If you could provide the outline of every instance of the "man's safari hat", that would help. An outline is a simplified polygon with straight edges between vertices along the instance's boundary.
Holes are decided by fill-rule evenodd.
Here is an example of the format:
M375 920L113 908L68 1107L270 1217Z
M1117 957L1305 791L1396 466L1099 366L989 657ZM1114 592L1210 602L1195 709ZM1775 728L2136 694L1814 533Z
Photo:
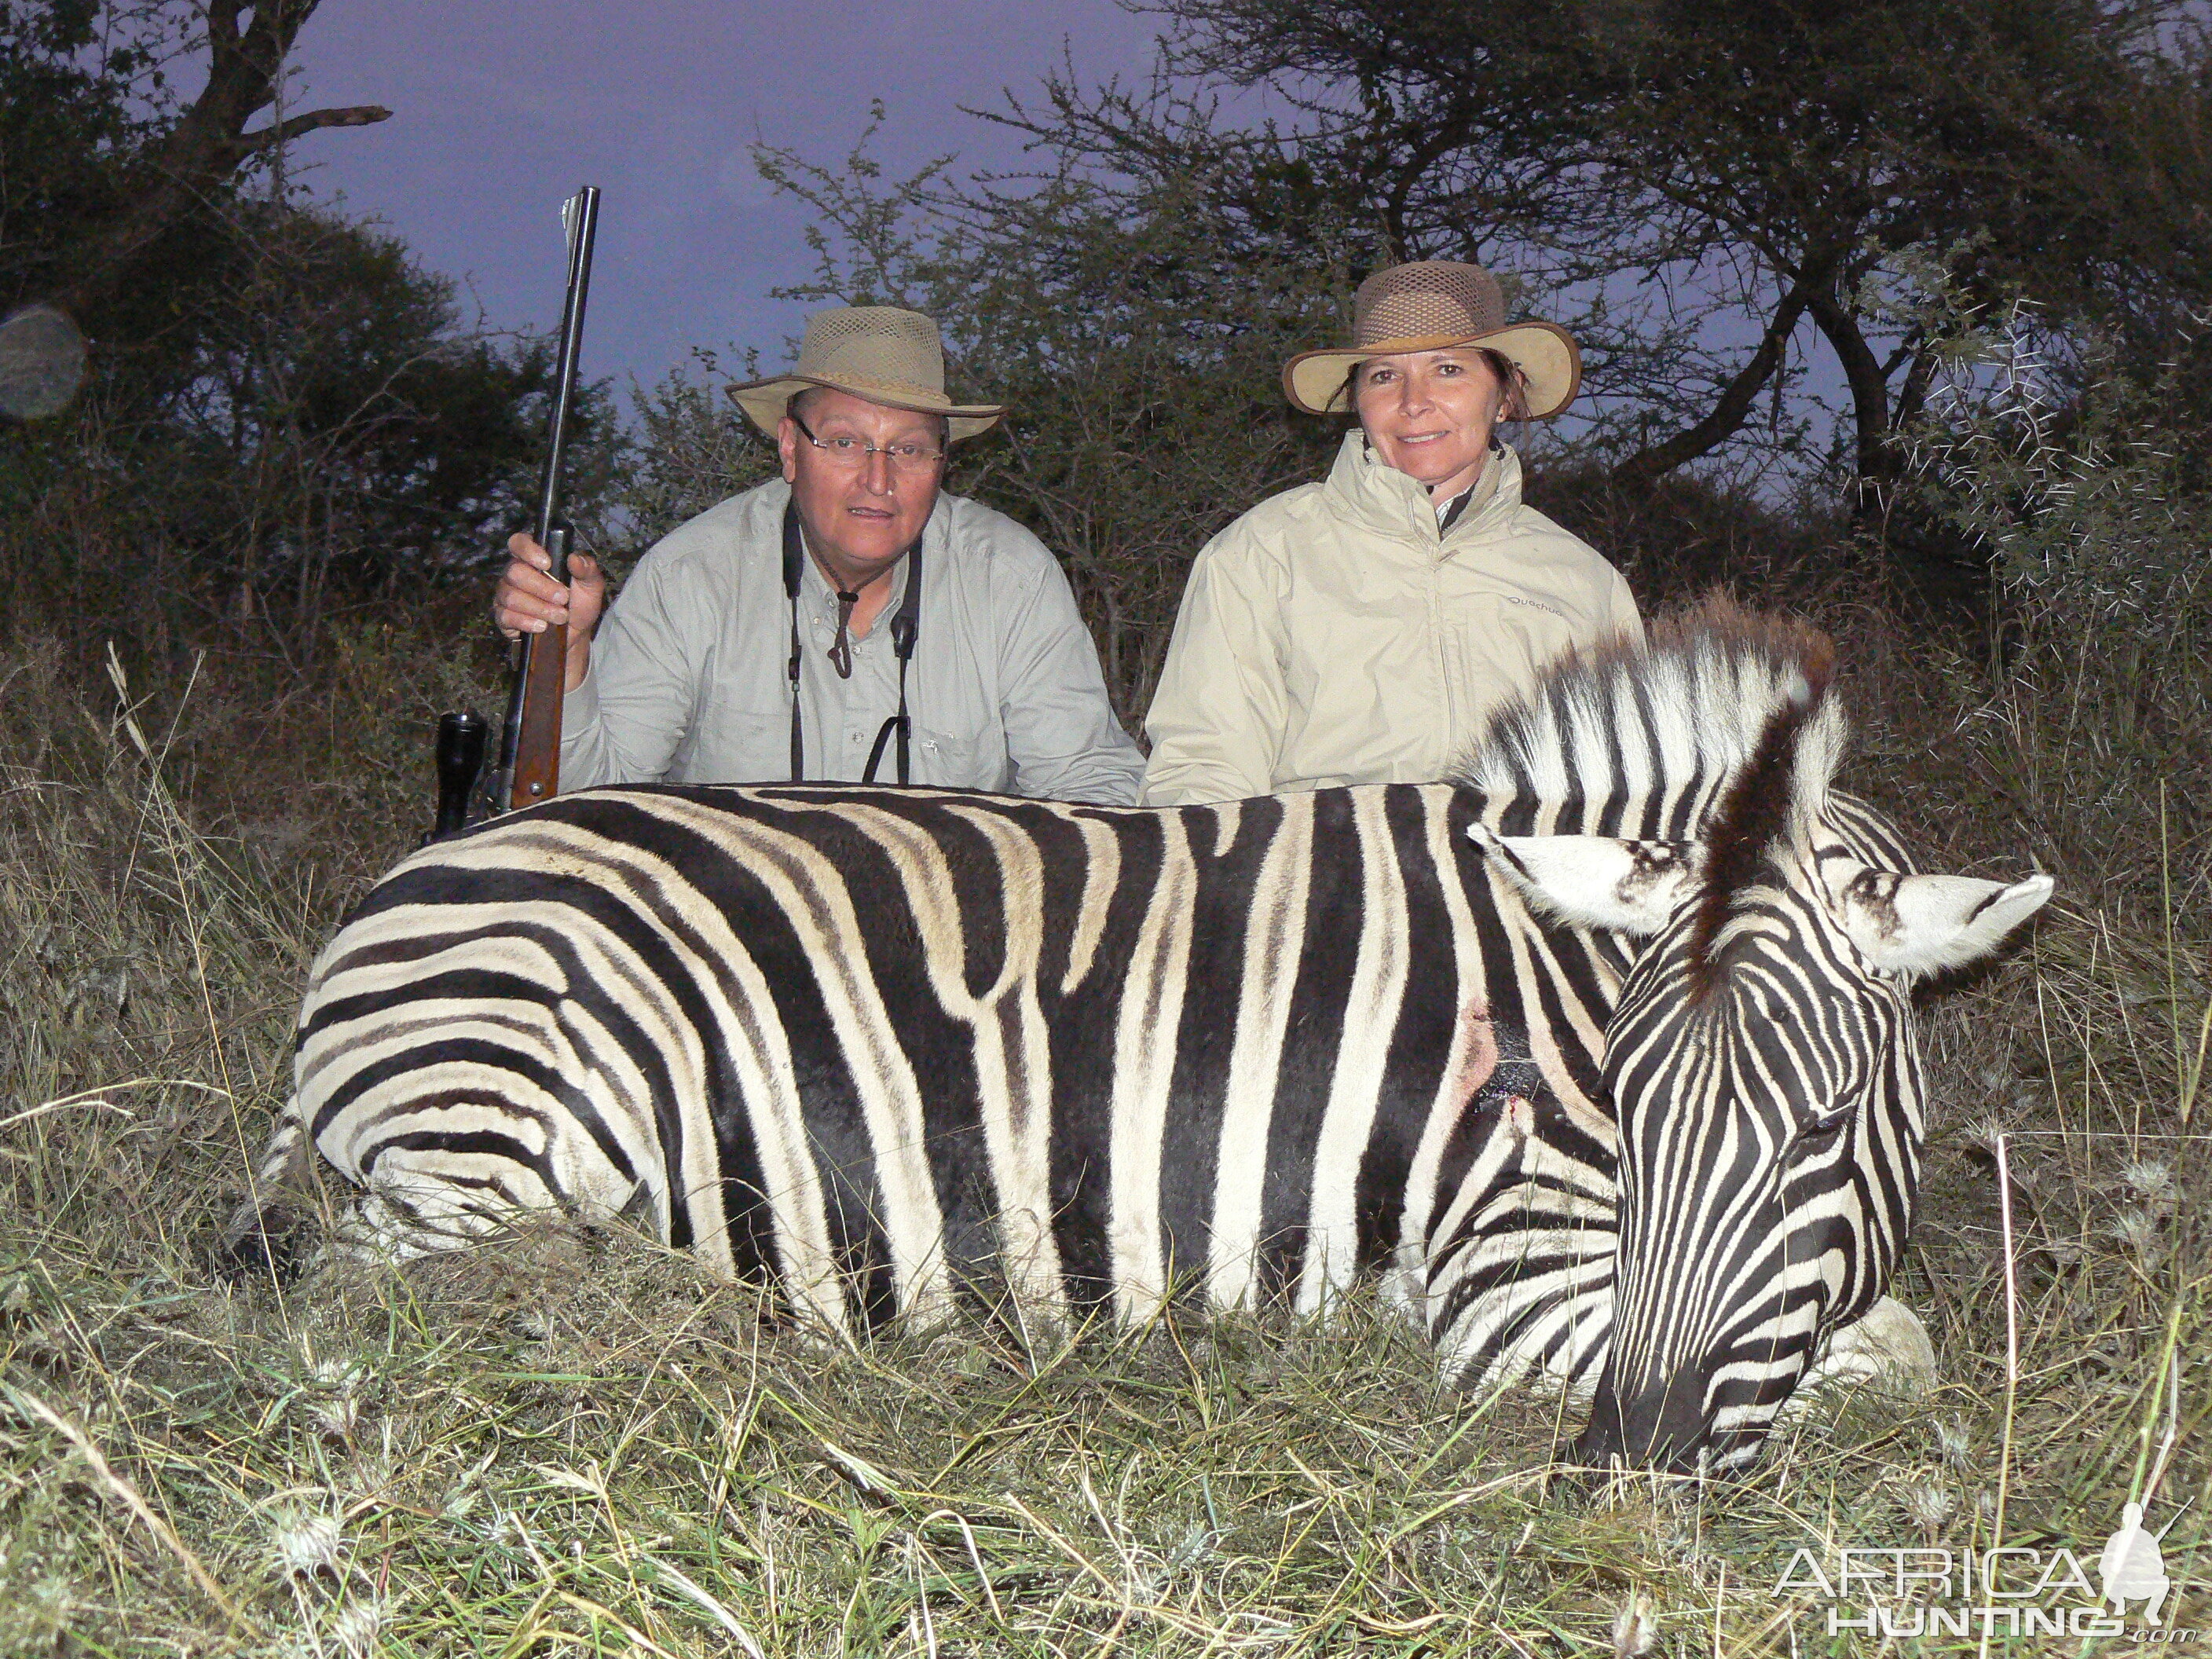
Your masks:
M1523 371L1528 414L1535 419L1557 415L1570 404L1580 382L1580 350L1567 331L1547 321L1507 325L1502 289L1494 276L1476 264L1452 261L1422 261L1385 268L1366 277L1354 297L1352 345L1300 353L1285 365L1282 382L1290 402L1310 413L1347 412L1346 381L1353 366L1371 357L1480 345L1500 351Z
M986 432L1006 413L1004 404L954 404L945 392L945 364L940 333L934 320L914 311L886 307L853 307L819 311L807 319L796 364L784 374L727 387L729 394L757 424L773 437L792 396L813 386L840 390L884 406L945 416L952 441Z

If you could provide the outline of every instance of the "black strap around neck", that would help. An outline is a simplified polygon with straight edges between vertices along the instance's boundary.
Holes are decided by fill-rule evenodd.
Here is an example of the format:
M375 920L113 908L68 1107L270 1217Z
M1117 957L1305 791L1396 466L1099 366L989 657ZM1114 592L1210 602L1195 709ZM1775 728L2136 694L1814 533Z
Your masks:
M907 564L906 584L901 604L890 623L891 641L899 672L899 703L896 714L886 719L872 745L860 782L873 783L887 742L895 736L897 781L902 786L910 783L910 720L908 700L908 670L918 638L922 576L922 543L920 538L903 556ZM804 744L800 694L803 649L799 618L799 595L803 579L805 552L803 535L794 501L787 501L784 516L782 572L790 617L790 653L786 669L791 696L790 737L790 776L793 782L804 781Z
M790 652L786 671L790 693L789 758L791 782L804 781L803 734L800 701L802 643L799 618L798 597L803 575L804 543L794 500L787 502L782 526L782 575L790 617Z

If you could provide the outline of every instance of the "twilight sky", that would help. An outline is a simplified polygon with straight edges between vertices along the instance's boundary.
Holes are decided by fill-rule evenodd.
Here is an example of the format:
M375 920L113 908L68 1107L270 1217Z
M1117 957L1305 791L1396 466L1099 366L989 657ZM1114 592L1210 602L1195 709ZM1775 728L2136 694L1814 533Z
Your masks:
M1026 94L1066 48L1083 82L1146 74L1157 22L1101 0L939 0L936 3L641 0L611 6L562 0L326 0L300 37L289 109L374 102L394 111L380 126L312 134L295 148L294 165L316 193L387 224L428 266L460 282L465 310L480 303L491 326L554 324L562 298L558 203L581 183L604 191L583 368L587 377L653 380L684 362L690 346L759 345L769 367L779 366L805 307L769 301L766 291L809 273L801 212L773 198L752 172L747 147L760 139L828 162L842 156L863 127L871 99L885 100L890 117L872 152L894 171L949 149L975 165L1012 165L1019 155L1009 135L961 113L959 106L997 107L1004 87Z

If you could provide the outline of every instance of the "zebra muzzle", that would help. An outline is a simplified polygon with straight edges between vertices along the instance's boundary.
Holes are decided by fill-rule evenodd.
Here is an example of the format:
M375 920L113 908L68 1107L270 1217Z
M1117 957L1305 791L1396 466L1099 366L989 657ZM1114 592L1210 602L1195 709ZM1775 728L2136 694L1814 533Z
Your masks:
M1596 1391L1588 1423L1572 1446L1571 1462L1602 1472L1618 1466L1693 1475L1711 1468L1715 1461L1714 1413L1707 1403L1706 1378L1692 1372L1666 1378L1624 1396L1607 1376Z

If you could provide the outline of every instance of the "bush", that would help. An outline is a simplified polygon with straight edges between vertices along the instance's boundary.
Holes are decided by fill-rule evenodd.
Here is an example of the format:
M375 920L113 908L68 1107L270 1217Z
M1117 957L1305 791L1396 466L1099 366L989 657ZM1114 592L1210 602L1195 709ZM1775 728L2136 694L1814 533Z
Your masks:
M554 362L544 339L494 335L464 325L450 283L422 270L393 240L304 202L233 204L204 228L204 289L175 295L180 318L154 338L95 349L86 389L65 414L0 428L0 641L63 635L96 656L106 639L169 670L213 639L276 653L300 667L350 623L386 615L403 593L410 610L426 587L486 582L507 534L533 509ZM572 514L593 542L609 539L603 512L622 453L603 388L583 387L569 481Z
M2212 587L2205 562L2212 543L2212 497L2203 465L2207 431L2176 422L2180 399L2172 383L2137 386L2091 357L2069 391L2020 319L1954 368L1914 458L1941 511L1982 550L1994 569L1998 601L1990 648L1992 694L1964 734L1990 788L2051 866L2131 905L2135 918L2201 917L2212 856Z

